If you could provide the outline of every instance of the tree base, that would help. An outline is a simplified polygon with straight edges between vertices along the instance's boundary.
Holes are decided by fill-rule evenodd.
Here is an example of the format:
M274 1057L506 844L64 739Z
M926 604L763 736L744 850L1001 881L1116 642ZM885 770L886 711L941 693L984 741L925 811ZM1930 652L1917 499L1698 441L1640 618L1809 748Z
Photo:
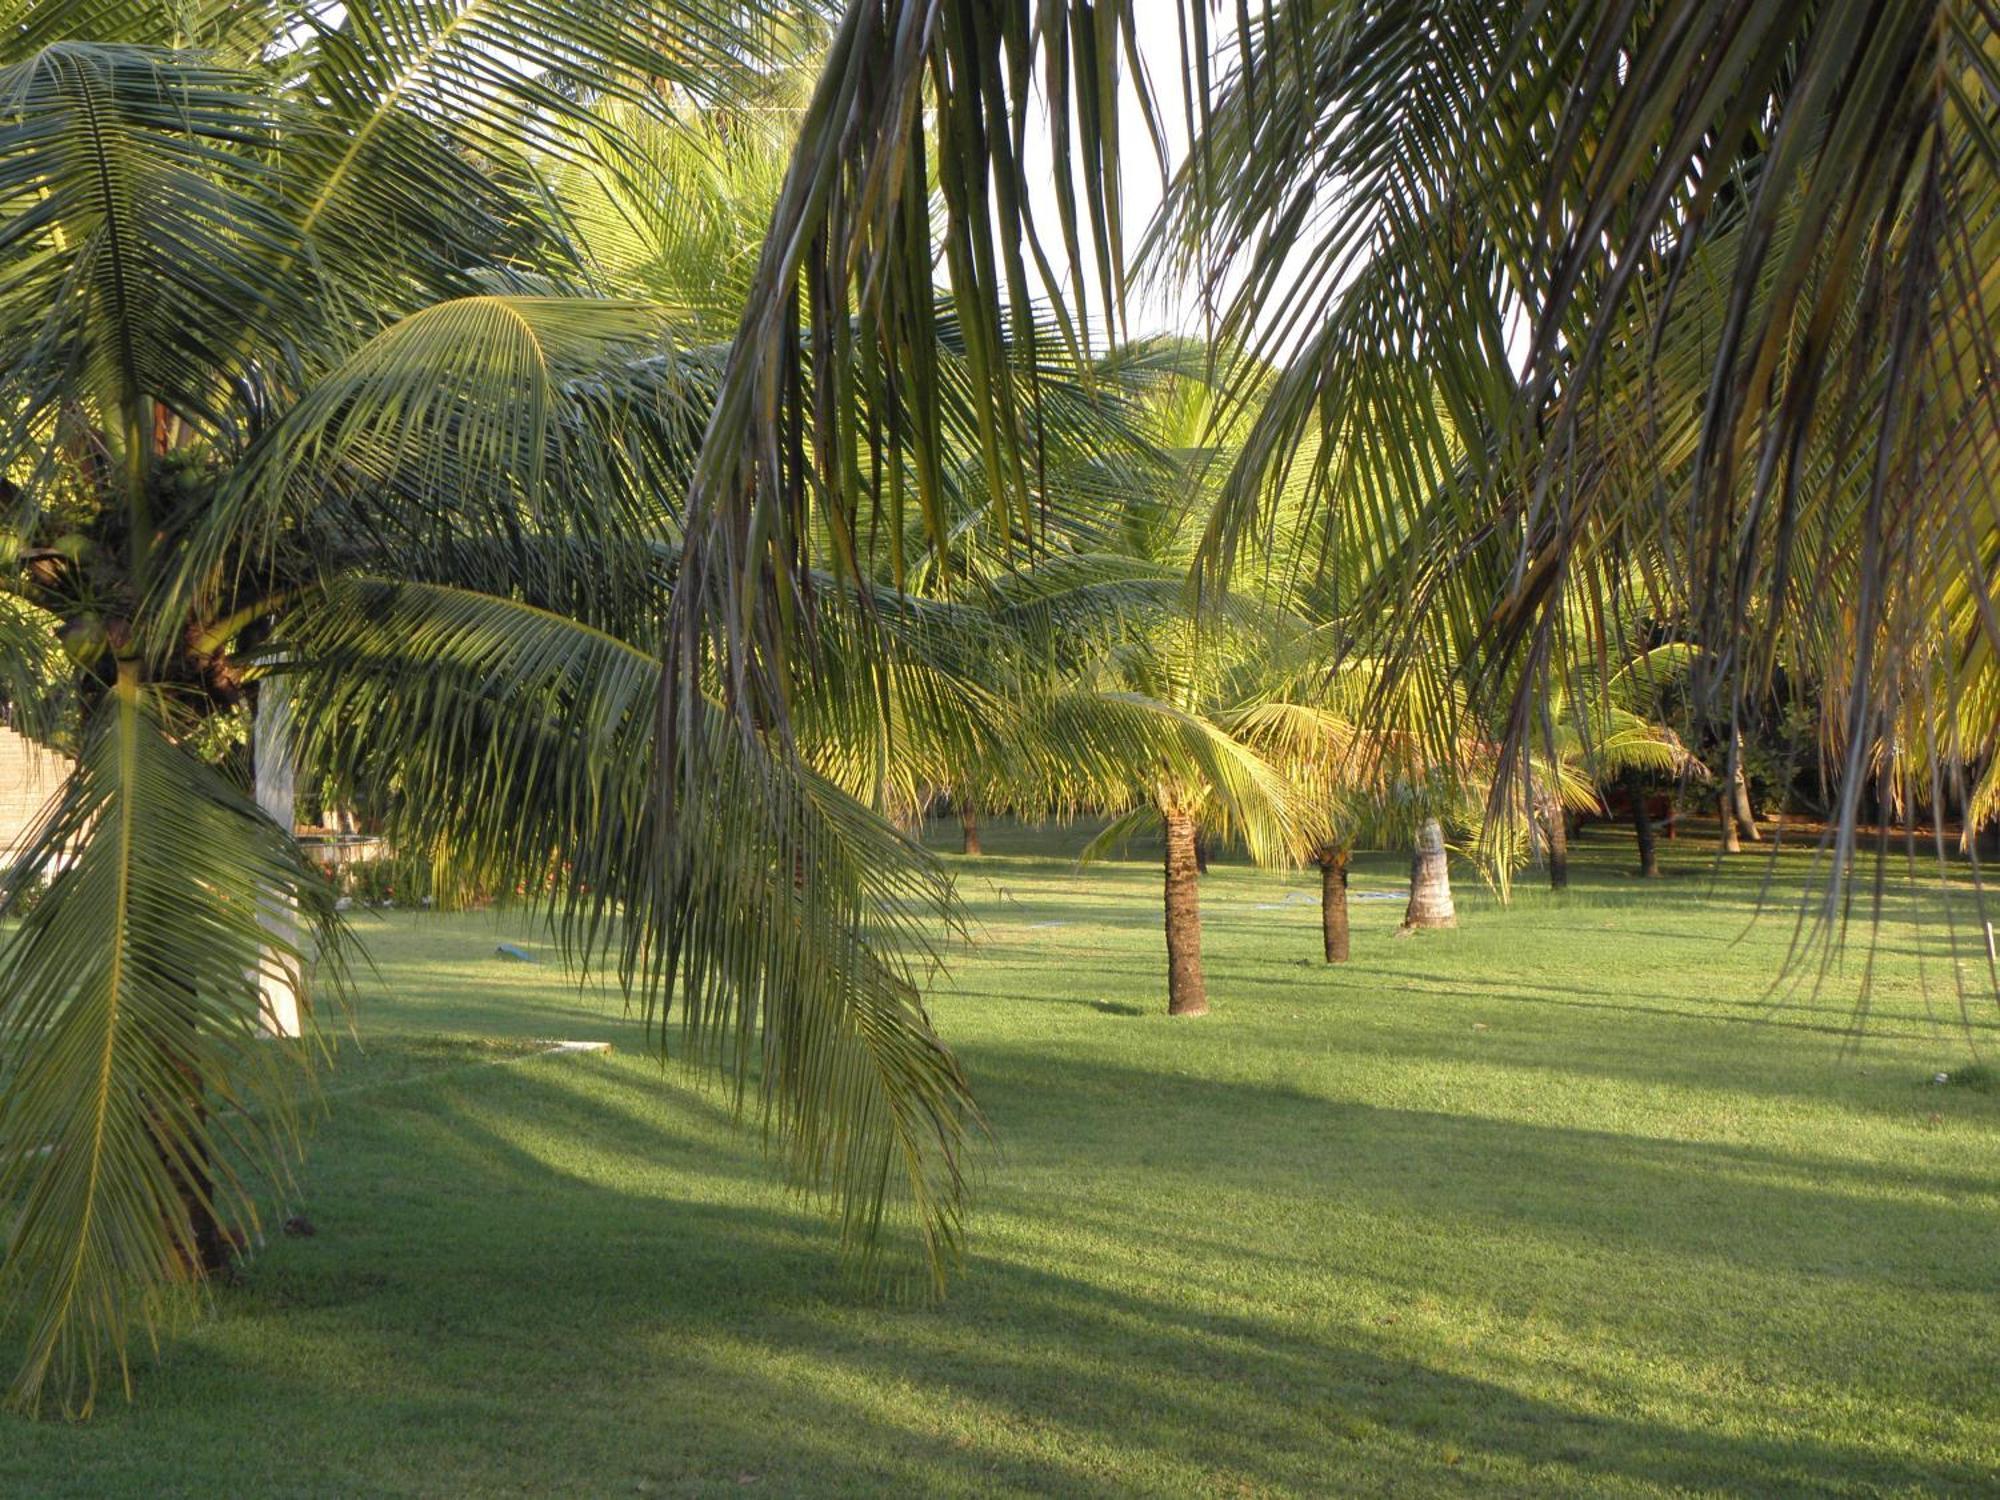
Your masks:
M187 1280L200 1282L233 1281L241 1258L248 1254L250 1246L249 1234L241 1228L206 1225L197 1227L192 1255L184 1251L180 1258L181 1271Z

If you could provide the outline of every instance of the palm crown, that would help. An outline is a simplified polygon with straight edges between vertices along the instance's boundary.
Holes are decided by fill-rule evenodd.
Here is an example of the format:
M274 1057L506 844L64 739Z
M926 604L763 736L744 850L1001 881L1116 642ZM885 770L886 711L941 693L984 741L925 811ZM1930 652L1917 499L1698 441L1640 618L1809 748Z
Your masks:
M614 963L661 1038L672 999L689 1055L766 1113L795 1181L835 1192L852 1244L868 1254L886 1201L908 1205L938 1276L956 1245L964 1087L905 970L949 903L937 871L828 781L683 714L680 730L713 734L712 815L734 832L699 871L665 861L655 766L658 622L678 563L678 503L718 376L713 311L663 295L672 276L601 237L592 257L537 182L563 178L601 224L672 141L665 108L768 101L786 34L754 15L639 4L592 8L552 36L544 11L506 4L309 11L37 5L14 25L0 77L0 191L13 211L0 251L12 561L7 628L19 637L9 705L61 733L54 687L77 704L77 769L13 882L48 885L0 960L0 1029L9 1065L0 1099L0 1202L20 1195L5 1258L9 1306L30 1320L16 1401L88 1410L109 1359L185 1301L291 1155L301 1044L272 1041L267 989L317 955L321 1006L340 995L345 940L326 884L241 784L196 753L197 729L253 694L296 701L296 755L338 784L392 788L391 837L552 901L573 958Z

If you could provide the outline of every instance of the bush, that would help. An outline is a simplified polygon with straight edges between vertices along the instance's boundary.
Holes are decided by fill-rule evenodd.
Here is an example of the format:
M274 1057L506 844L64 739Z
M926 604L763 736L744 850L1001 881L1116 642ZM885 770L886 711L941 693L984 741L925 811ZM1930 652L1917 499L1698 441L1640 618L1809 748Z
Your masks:
M1953 1071L1946 1075L1946 1081L1950 1086L1967 1088L1982 1092L1992 1092L2000 1082L2000 1078L1991 1067L1982 1063L1976 1063Z
M9 917L24 918L34 911L46 892L47 882L39 875L18 875L16 870L10 869L0 875L0 896L4 896L10 904Z
M388 854L371 859L355 861L332 871L340 894L362 907L433 907L440 910L463 910L491 905L492 893L483 887L458 877L450 868L426 857Z

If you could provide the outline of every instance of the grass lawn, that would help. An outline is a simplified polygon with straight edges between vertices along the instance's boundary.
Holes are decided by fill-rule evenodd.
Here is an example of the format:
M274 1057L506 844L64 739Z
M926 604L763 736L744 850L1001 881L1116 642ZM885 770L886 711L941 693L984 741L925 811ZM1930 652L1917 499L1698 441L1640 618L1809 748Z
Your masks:
M970 1263L941 1308L882 1308L843 1279L826 1223L772 1183L752 1137L647 1055L614 1002L493 952L513 931L489 916L364 919L379 967L303 1170L300 1202L319 1234L270 1243L204 1322L137 1367L137 1399L80 1428L0 1420L0 1495L1334 1494L1994 1493L2000 1489L2000 1085L1930 1081L2000 1050L2000 1007L1978 1000L1967 1037L1939 924L1885 926L1865 1035L1847 1051L1861 954L1828 979L1818 1001L1766 997L1791 928L1781 915L1747 929L1765 864L1747 854L1714 887L1708 842L1664 844L1667 881L1629 878L1630 843L1613 830L1583 837L1567 896L1527 886L1507 911L1462 878L1459 931L1397 940L1399 901L1357 901L1352 964L1320 964L1315 877L1219 865L1202 886L1213 1015L1167 1020L1156 867L1143 861L1073 870L1080 834L993 829L960 880L977 923L934 999L995 1133L979 1157ZM616 1055L523 1059L529 1038L610 1038ZM1398 887L1402 859L1360 860L1358 893ZM1803 863L1785 859L1775 888L1795 891Z

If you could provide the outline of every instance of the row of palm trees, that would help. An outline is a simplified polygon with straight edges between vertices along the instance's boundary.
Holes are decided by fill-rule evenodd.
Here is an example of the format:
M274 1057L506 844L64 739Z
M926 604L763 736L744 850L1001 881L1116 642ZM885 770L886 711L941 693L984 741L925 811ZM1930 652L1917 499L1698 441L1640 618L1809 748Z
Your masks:
M1170 1006L1200 1008L1191 868L1203 833L1236 832L1262 857L1315 860L1333 893L1357 842L1415 845L1412 921L1436 920L1446 816L1503 883L1536 841L1559 872L1563 816L1622 764L1672 770L1696 730L1722 747L1722 794L1739 781L1745 713L1781 672L1821 689L1820 746L1838 792L1832 914L1867 786L1987 813L2000 800L1990 506L1996 29L1975 3L1498 7L1469 0L1179 0L1184 80L1147 76L1137 0L610 0L560 13L522 0L186 6L139 0L0 0L0 470L9 529L0 686L16 723L75 748L76 770L10 888L47 888L0 950L0 1288L26 1339L15 1404L86 1412L133 1345L191 1307L297 1153L297 1070L342 996L346 930L289 834L278 775L260 800L211 753L255 714L259 744L329 787L382 798L392 840L492 885L537 892L575 962L613 967L652 1031L762 1119L794 1182L829 1192L857 1257L900 1273L885 1218L913 1225L933 1285L960 1247L968 1084L924 1011L918 976L955 910L948 873L889 820L944 787L994 809L1082 807L1158 822L1168 849ZM1200 286L1217 336L1205 349L1113 338L1126 285L1118 98L1136 88L1161 142L1176 97L1189 141L1143 258ZM1024 134L1047 106L1058 222L1035 221ZM295 1043L279 1000L309 963L315 982Z

